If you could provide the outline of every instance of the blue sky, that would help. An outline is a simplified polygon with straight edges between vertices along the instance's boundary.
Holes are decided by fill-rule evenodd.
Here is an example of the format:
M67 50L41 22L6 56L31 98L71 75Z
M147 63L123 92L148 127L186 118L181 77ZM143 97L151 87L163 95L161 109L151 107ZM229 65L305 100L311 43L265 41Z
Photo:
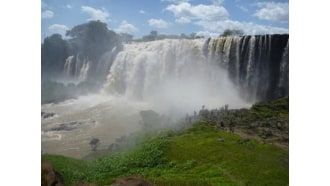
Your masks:
M245 34L264 34L285 33L289 33L289 5L288 0L263 1L259 0L157 0L83 0L79 1L75 0L43 0L41 3L41 28L42 40L46 37L54 33L59 33L65 35L66 30L71 29L75 26L93 20L99 20L106 23L109 29L113 30L118 33L128 33L134 35L134 38L139 38L150 33L150 31L155 30L159 33L170 34L179 34L184 33L188 35L195 31L198 35L215 36L220 34L226 29L239 29L243 30Z

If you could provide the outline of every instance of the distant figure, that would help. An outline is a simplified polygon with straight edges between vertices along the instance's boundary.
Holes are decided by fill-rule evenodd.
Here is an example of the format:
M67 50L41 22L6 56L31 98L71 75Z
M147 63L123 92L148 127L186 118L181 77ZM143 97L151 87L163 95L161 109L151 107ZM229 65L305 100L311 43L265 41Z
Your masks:
M223 129L225 126L224 127L224 122L222 121L221 120L220 125Z
M229 125L229 131L233 133L234 133L234 128L235 126L231 118Z

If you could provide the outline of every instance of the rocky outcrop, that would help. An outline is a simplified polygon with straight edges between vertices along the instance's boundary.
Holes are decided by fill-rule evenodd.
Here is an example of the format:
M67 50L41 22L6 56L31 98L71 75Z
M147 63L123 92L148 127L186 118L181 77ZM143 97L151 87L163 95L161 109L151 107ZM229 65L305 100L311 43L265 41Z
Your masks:
M44 119L53 117L57 114L53 113L47 113L42 111L41 114L41 118L42 118Z
M96 121L92 119L87 119L89 120L74 121L66 123L62 123L57 126L45 131L70 131L78 128L85 125L95 125Z
M63 178L60 173L56 171L51 163L47 162L42 162L41 167L41 185L44 186L64 186L64 183Z

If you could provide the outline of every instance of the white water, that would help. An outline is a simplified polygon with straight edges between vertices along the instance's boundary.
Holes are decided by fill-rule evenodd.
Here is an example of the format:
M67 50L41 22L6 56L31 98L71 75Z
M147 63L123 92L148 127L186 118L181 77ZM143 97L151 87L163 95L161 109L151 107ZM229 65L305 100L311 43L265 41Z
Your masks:
M210 61L204 56L202 51L204 40L164 40L149 42L128 44L117 56L112 65L105 84L99 95L93 95L81 97L77 100L73 100L51 105L42 105L42 111L56 113L57 117L42 119L42 148L45 153L60 154L80 158L90 153L89 141L95 137L100 139L102 144L100 148L106 148L119 137L138 130L142 127L138 125L140 118L139 111L149 109L176 119L184 117L186 113L190 114L201 109L203 104L208 109L220 107L227 103L232 108L246 107L250 105L239 98L237 90L230 81L226 71ZM79 121L83 124L76 129L68 131L49 131L50 129L73 121ZM83 69L88 71L88 66Z

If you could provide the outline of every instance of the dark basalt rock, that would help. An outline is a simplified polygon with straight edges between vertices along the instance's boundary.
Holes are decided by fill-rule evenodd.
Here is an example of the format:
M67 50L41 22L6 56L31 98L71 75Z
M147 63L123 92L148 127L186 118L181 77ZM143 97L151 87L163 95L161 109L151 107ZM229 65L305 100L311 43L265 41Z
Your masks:
M51 128L51 129L45 131L70 131L78 128L84 125L93 124L97 123L96 122L95 120L91 119L90 120L78 121L71 121L73 122L59 124L59 126Z
M55 113L51 113L41 112L41 117L44 119L48 118L53 117L56 115Z

